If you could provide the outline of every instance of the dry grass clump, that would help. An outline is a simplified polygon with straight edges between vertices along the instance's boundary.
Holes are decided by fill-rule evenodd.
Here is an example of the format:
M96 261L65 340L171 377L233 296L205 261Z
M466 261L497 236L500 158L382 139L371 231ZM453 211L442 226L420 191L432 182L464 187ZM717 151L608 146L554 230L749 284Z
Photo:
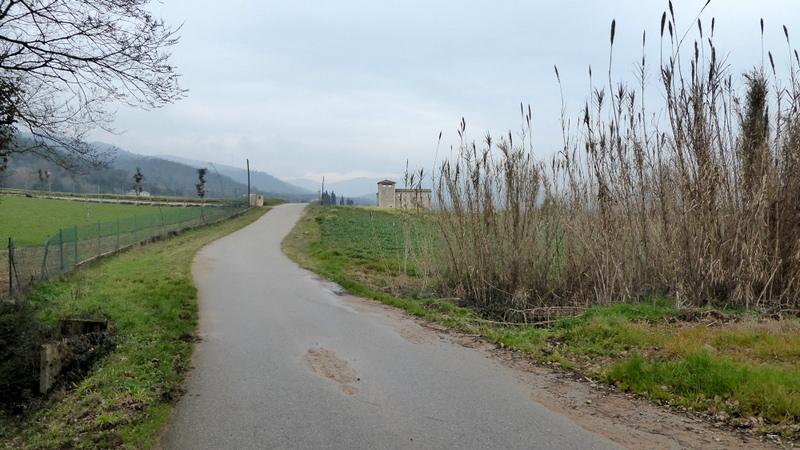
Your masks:
M466 138L466 126L462 119L458 156L442 165L435 183L448 268L444 281L446 288L491 312L545 305L604 304L648 297L672 296L679 304L728 306L775 310L800 310L800 84L797 78L800 58L791 45L788 28L783 29L790 52L788 81L778 76L773 55L769 53L768 66L749 70L741 78L720 59L714 39L715 20L705 24L698 16L694 45L688 46L689 31L680 37L671 7L662 17L658 96L647 93L647 57L641 58L636 85L615 82L610 68L607 81L592 91L576 123L563 116L564 147L549 162L538 161L532 156L530 108L521 110L524 121L523 133L516 139L510 134L496 142L488 135L480 146ZM645 98L663 101L651 112ZM614 22L610 35L613 50L616 26Z

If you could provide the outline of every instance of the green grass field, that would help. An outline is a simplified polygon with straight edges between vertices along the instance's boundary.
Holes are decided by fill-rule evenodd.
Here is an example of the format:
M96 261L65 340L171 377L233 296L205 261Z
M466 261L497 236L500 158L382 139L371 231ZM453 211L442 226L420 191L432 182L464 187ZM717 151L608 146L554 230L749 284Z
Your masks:
M559 366L658 401L712 413L716 420L761 433L778 433L789 439L800 439L800 319L771 320L728 311L680 310L669 299L591 308L579 316L557 321L549 327L505 326L487 320L472 310L435 297L436 280L413 271L407 273L397 270L404 245L402 218L399 214L359 208L332 208L312 207L284 242L284 250L300 264L340 284L351 293L401 308L410 314L471 334L481 334L491 341L524 352L538 362ZM436 231L430 216L411 216L419 230ZM436 240L425 233L411 233L417 248Z
M5 196L0 196L0 239L7 240L10 236L18 246L33 245L43 245L46 239L61 228L77 225L78 226L159 213L159 208L152 206L121 205L92 203L73 201L30 198L22 196Z
M205 245L258 219L267 209L251 209L242 216L211 226L189 231L177 237L131 250L108 258L96 265L75 272L61 280L39 284L29 298L43 324L54 324L58 318L69 317L107 318L112 322L117 345L114 351L96 364L86 378L60 392L52 394L44 406L23 419L4 423L0 417L0 448L16 449L33 448L151 448L169 417L173 400L180 395L180 384L189 365L197 318L196 292L190 270L192 258Z
M385 292L400 296L407 295L418 296L425 290L427 277L422 276L430 266L427 259L432 248L439 245L436 225L429 214L407 214L396 211L388 212L372 208L326 208L311 206L309 210L314 211L314 233L323 235L325 239L313 239L309 241L307 251L319 263L317 269L329 274L340 273L353 280L362 280L373 286L379 286Z
M319 225L328 249L337 257L340 252L347 260L374 271L380 271L395 275L403 273L414 274L416 270L415 263L419 260L413 256L420 254L422 247L432 242L436 233L435 224L423 215L411 215L405 216L399 212L390 213L368 208L330 208L320 210ZM406 243L408 241L409 257L404 264Z

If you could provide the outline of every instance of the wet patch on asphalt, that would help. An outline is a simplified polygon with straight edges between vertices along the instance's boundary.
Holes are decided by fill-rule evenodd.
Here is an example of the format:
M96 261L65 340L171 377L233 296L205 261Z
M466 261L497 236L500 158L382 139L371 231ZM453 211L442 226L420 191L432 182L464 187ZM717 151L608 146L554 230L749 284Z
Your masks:
M403 323L395 327L396 332L404 339L410 343L415 344L430 344L435 341L434 336L430 331L415 323L411 322L412 323Z
M337 296L343 296L347 295L347 291L343 287L336 283L318 276L314 275L313 278L324 287L324 289L328 291Z
M327 378L336 383L338 388L346 395L353 395L357 393L358 389L355 385L360 379L357 372L350 366L348 362L339 358L334 351L321 348L312 348L307 351L304 359L311 370L318 375Z

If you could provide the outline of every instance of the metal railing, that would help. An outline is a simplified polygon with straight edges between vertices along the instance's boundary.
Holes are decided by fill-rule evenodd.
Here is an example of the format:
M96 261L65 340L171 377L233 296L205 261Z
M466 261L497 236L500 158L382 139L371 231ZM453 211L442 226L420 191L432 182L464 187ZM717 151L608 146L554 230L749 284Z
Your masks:
M62 228L49 237L42 246L28 245L17 245L10 236L7 242L7 252L0 257L0 265L7 267L6 276L0 277L0 298L12 298L25 293L38 281L49 279L65 273L82 264L125 248L176 232L209 224L230 218L248 209L247 203L236 203L207 207L162 207L157 214L132 216L115 220Z

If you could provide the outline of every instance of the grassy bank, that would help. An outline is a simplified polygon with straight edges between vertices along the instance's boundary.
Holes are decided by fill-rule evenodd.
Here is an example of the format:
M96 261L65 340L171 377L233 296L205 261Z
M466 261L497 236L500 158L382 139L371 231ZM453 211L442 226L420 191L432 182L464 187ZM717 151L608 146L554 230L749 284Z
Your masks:
M285 252L302 265L340 284L352 293L401 308L413 315L471 334L481 334L493 342L525 352L539 362L553 364L671 405L708 412L715 420L762 433L779 433L789 440L798 438L800 415L800 322L796 319L766 319L735 311L691 310L678 309L667 299L592 308L576 317L558 320L546 327L509 326L486 320L474 311L449 301L436 299L431 293L433 281L426 279L421 270L400 271L405 235L416 241L411 246L422 247L420 239L430 239L427 233L404 234L403 216L397 214L358 208L330 208L312 207L284 243ZM426 216L411 216L419 229L431 229Z
M65 279L39 285L29 298L40 320L50 324L63 317L106 317L112 322L117 345L115 350L100 361L83 380L73 386L65 386L53 393L47 403L24 419L0 423L0 448L149 448L168 419L172 402L180 393L180 384L188 368L197 318L196 291L192 281L190 268L193 257L203 246L254 221L266 211L262 209L249 211L240 217L201 229L194 230L168 240L137 248L109 258L94 266L76 272Z

